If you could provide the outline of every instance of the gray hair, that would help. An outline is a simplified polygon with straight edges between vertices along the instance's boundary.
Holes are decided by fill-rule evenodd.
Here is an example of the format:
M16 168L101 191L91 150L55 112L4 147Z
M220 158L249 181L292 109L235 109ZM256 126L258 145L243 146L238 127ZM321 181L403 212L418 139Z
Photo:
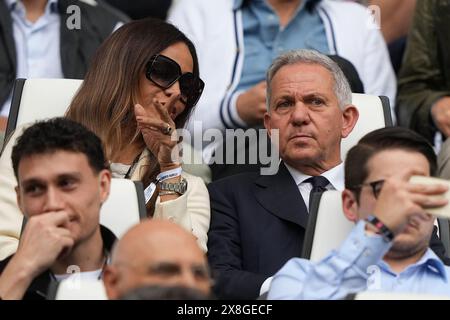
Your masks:
M342 110L347 105L351 104L352 100L352 92L350 86L346 77L338 65L328 57L314 50L300 49L286 52L275 59L272 63L267 72L266 80L267 84L267 96L266 101L268 110L270 109L271 87L271 82L276 73L284 66L302 63L307 64L316 64L322 66L330 72L334 80L334 92L338 100L339 106Z

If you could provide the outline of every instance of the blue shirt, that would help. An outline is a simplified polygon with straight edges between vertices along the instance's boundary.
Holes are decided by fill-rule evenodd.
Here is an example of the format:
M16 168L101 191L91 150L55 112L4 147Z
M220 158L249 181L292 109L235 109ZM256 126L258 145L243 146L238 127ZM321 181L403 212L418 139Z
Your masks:
M36 22L32 23L26 19L26 11L22 2L17 0L0 0L5 2L10 10L11 14L17 61L17 71L16 78L63 78L60 54L60 16L57 7L57 0L49 0L46 5L45 12ZM11 95L4 105L1 112L1 116L8 116L11 102Z
M303 1L290 21L285 27L280 27L279 17L266 0L250 0L248 4L242 8L242 14L244 41L244 60L241 78L236 90L238 91L245 90L264 80L266 72L272 61L275 58L285 51L302 48L309 49L314 49L328 55L329 51L325 28L317 10L307 10L307 4L310 0ZM235 0L233 9L237 10L242 7L243 0Z
M429 294L441 296L450 296L450 286L448 278L450 268L444 265L440 259L429 248L419 261L411 265L399 274L394 273L382 259L385 254L389 249L391 245L379 236L370 236L365 234L365 222L360 221L338 250L331 253L320 262L314 263L308 260L296 258L289 260L281 270L276 273L272 281L268 296L269 299L343 299L349 294L368 290L372 291L404 293Z

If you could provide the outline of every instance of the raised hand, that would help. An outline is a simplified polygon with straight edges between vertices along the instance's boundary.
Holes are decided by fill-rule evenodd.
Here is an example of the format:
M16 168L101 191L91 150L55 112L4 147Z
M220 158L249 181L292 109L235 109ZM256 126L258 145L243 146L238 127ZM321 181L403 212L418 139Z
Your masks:
M239 96L237 99L236 104L237 111L241 119L245 121L249 125L256 125L262 123L265 114L267 110L266 103L266 85L265 81L262 81L257 84L241 94Z
M163 106L154 98L153 103L154 108L145 108L139 104L135 104L135 114L138 128L141 132L147 147L157 158L161 168L161 171L169 170L180 166L179 152L177 144L178 140L175 124L171 117L170 117L166 107Z
M440 197L431 197L434 195L441 195L447 191L447 186L438 184L434 185L414 184L408 182L409 178L414 174L412 171L406 171L385 180L374 210L374 214L391 230L396 234L400 233L406 225L411 217L415 215L421 216L430 215L424 210L427 208L439 207L447 204L447 200Z
M67 227L70 220L69 213L62 211L57 212L51 212L31 217L27 222L24 232L22 233L18 249L15 258L24 258L34 266L34 276L36 276L48 268L60 257L62 253L67 254L73 246L74 242L69 229Z
M65 255L69 254L74 244L74 240L67 226L70 220L70 215L66 212L60 211L58 212L50 212L30 218L21 237L17 252L9 262L0 277L0 297L3 299L22 299L27 289L30 285L34 278L53 265L57 259Z

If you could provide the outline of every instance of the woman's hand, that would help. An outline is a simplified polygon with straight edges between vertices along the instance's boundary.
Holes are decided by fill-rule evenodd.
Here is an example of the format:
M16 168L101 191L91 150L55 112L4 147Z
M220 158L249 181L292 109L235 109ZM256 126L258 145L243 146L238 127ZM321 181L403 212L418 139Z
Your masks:
M135 104L135 113L137 125L141 132L147 147L157 158L162 172L178 167L181 165L180 161L178 144L178 138L174 121L171 118L166 108L158 101L154 98L153 103L154 108L147 110L140 104Z

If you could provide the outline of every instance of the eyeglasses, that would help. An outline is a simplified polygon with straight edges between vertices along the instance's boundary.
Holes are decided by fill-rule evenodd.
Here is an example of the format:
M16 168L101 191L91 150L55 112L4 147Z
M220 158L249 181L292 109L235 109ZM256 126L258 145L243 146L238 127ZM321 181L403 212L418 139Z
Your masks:
M204 89L204 82L197 76L190 72L182 74L181 69L178 63L166 56L158 54L158 55L153 56L147 64L146 75L147 79L151 81L161 88L166 89L170 87L178 81L180 88L182 102L191 107L195 106L199 99Z
M375 198L377 199L382 189L385 180L379 180L371 182L361 184L353 187L351 189L357 190L355 189L360 189L365 186L370 186L372 190L372 192Z

